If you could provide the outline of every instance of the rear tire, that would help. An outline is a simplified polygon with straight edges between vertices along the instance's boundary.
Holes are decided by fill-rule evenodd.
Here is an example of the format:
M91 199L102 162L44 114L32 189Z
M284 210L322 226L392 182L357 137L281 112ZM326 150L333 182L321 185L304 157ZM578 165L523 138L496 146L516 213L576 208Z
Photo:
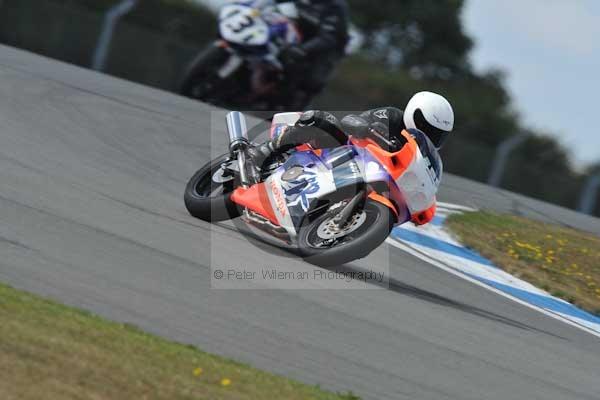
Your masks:
M332 247L318 247L318 242L332 234L327 227L332 215L325 214L306 224L300 230L298 241L300 252L305 261L317 265L327 267L341 265L367 256L384 242L389 235L395 223L395 216L388 207L378 202L368 200L363 208L354 217L354 226L351 224L347 225L348 234L338 238L339 242ZM360 226L356 226L360 221Z
M213 179L221 168L221 165L228 156L224 155L208 163L192 177L186 187L184 197L185 205L189 213L195 217L208 222L216 222L228 220L236 218L241 215L239 210L235 203L231 200L231 195L235 187L235 179L225 182L215 182Z

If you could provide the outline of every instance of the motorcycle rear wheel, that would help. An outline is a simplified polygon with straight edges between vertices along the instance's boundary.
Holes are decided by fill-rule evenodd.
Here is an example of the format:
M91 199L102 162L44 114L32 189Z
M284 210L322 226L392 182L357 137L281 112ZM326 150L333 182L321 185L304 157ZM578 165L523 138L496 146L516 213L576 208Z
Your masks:
M345 264L367 256L387 239L395 223L395 217L388 207L378 202L368 200L363 207L352 217L347 225L341 228L336 228L332 223L333 215L325 214L305 224L300 230L298 240L300 254L307 262L317 265L327 267Z
M207 164L201 169L191 178L186 187L184 197L185 205L189 213L196 218L209 222L218 222L233 219L241 216L240 211L236 205L230 198L235 188L235 177L231 177L223 176L221 166L229 155L224 155Z

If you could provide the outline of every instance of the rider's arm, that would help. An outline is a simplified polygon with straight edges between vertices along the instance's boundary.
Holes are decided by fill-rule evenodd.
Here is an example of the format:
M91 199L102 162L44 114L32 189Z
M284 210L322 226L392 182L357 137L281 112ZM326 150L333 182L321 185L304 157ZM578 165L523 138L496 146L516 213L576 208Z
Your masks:
M321 19L317 19L312 16L305 15L305 21L314 25L317 30L317 34L311 39L310 39L301 45L308 55L312 55L324 52L331 52L341 47L341 43L347 43L348 39L347 28L345 22L341 20L341 17L335 14L330 14Z
M332 2L331 5L316 4L312 7L297 7L297 18L301 24L310 29L307 29L315 33L301 45L299 46L306 55L314 55L336 51L343 51L349 39L347 21L344 10ZM278 3L283 5L292 2L296 3L298 0L293 1L287 0L277 0Z
M359 115L348 115L341 122L343 127L349 135L359 139L370 138L374 140L384 149L394 152L400 150L406 142L401 133L404 129L403 112L397 108L389 107L385 107L366 111Z
M348 115L341 121L343 128L353 136L359 138L368 138L373 128L386 137L389 137L389 133L396 131L399 133L404 129L403 116L403 112L397 108L389 107L385 107L366 111L359 115L353 114Z
M368 121L370 125L381 124L385 125L388 129L387 134L392 133L395 135L399 135L405 128L403 117L403 111L394 107L384 107L366 111L360 115L363 118Z

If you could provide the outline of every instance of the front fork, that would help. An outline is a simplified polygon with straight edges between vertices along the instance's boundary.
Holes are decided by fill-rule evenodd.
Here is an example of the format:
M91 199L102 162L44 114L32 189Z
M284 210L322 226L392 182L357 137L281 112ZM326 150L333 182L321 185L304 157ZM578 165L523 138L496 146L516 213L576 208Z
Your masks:
M253 161L249 159L247 151L251 144L248 138L247 131L247 123L244 114L240 112L235 111L228 113L226 119L230 142L229 148L231 156L237 159L241 185L245 190L259 181L259 177Z
M354 215L359 208L364 205L364 202L366 198L366 194L365 190L361 190L351 199L337 215L333 220L336 225L341 229L347 224Z

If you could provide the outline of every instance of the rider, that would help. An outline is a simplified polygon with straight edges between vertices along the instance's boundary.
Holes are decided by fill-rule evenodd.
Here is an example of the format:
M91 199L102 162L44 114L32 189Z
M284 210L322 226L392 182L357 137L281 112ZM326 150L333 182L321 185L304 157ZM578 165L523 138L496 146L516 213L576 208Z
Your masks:
M336 147L347 144L349 140L348 135L358 139L371 138L385 150L391 152L400 151L407 142L405 135L407 131L417 142L424 156L430 156L436 159L436 163L441 164L437 152L443 145L454 126L454 113L451 105L443 96L429 92L421 92L414 95L407 104L405 112L393 107L388 107L367 111L359 115L348 115L340 121L330 113L322 111L308 111L302 114L298 122L271 140L250 150L256 165L263 165L267 158L300 145L308 143L315 149ZM412 221L419 226L432 221L436 209L435 204L428 209L417 212L412 215Z
M320 92L326 84L336 64L345 54L345 49L349 40L348 29L348 8L345 0L275 0L281 12L296 21L298 27L303 39L301 44L293 45L283 49L279 57L286 70L291 72L291 78L295 72L302 77L295 82L294 92L295 96L310 98Z

